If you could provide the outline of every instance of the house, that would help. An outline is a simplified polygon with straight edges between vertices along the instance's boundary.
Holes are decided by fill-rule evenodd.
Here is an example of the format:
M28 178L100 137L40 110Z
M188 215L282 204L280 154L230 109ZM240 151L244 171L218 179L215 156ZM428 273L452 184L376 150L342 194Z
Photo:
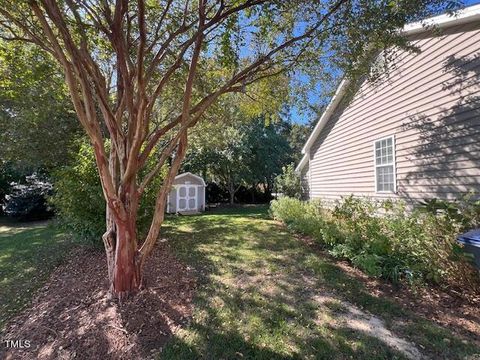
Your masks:
M180 213L184 214L201 212L205 210L205 191L206 185L203 178L189 172L188 172L177 175L174 180L172 188L167 197L167 213Z
M422 51L417 53L396 49L394 64L387 73L382 75L381 81L359 83L352 93L353 84L348 80L342 81L335 94L307 141L302 151L304 156L295 170L301 175L305 198L313 199L334 200L350 195L368 197L373 199L400 198L412 204L427 198L454 199L473 191L480 193L480 4L466 8L455 16L442 15L417 23L408 24L403 30L410 42ZM425 28L425 24L434 25L435 31L431 27Z

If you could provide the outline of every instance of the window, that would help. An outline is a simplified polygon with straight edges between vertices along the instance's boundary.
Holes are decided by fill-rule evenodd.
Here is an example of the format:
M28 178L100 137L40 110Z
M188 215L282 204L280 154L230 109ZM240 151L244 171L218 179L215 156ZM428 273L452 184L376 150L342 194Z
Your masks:
M395 156L395 148L394 135L389 137L375 141L374 146L375 168L375 178L376 192L396 192Z

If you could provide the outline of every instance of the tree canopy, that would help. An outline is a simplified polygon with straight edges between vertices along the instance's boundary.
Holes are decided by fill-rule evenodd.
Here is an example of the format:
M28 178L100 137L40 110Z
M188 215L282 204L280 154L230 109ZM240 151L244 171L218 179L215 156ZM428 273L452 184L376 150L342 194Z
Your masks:
M65 164L69 147L73 139L80 134L80 128L74 111L59 67L51 56L40 49L30 44L0 41L0 144L0 158L13 164L22 171L48 171L60 165Z

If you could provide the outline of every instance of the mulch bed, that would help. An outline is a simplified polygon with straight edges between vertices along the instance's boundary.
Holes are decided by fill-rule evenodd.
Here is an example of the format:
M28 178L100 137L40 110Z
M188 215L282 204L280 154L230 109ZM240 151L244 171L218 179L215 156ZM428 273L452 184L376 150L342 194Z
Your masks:
M38 293L30 308L10 322L1 337L2 341L9 340L29 340L31 345L29 349L5 349L5 342L0 350L0 359L150 359L160 352L162 347L177 329L189 322L192 311L192 299L195 287L193 272L173 256L166 242L159 242L145 267L146 288L120 305L114 300L109 299L108 292L106 261L103 252L84 249L77 249L69 261L55 270L47 283Z
M314 251L322 254L322 256L330 259L346 273L363 283L368 293L374 296L388 298L405 308L424 318L435 322L466 338L480 346L480 294L462 289L442 289L432 286L413 289L401 285L397 286L382 280L369 277L346 261L341 261L332 257L314 240L308 237L296 235L296 237Z

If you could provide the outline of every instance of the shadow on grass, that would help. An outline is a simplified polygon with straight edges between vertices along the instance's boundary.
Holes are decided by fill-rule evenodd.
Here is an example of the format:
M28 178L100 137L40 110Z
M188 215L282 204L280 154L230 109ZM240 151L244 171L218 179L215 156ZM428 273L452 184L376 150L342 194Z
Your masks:
M408 309L404 309L385 298L380 298L368 293L363 284L326 258L312 252L309 248L295 240L289 231L269 220L266 207L243 209L224 209L196 216L170 217L166 224L164 234L170 241L178 256L196 270L202 285L196 300L196 310L191 325L179 333L167 346L162 354L162 359L187 358L250 358L255 359L332 358L347 358L351 356L357 359L388 358L404 358L403 354L379 339L360 330L347 327L335 322L338 309L319 305L315 298L320 294L327 294L349 302L357 307L382 318L387 326L403 337L415 339L416 343L425 347L425 352L430 356L455 359L478 353L479 349L454 337L449 331L425 320L415 317ZM450 347L438 346L449 342Z

